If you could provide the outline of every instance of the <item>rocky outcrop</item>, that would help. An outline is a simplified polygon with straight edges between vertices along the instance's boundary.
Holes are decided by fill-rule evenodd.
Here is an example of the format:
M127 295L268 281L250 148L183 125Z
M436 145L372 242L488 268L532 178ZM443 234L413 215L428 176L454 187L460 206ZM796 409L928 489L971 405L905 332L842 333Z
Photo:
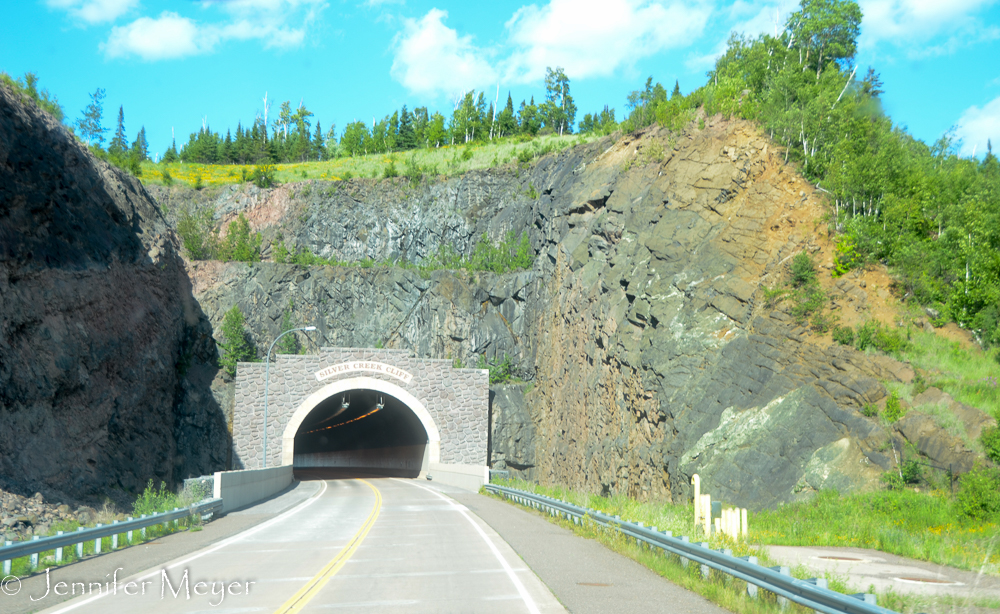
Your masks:
M0 86L0 486L26 495L39 491L47 498L68 501L131 501L150 479L172 481L225 466L226 425L210 390L216 354L209 323L193 298L174 235L138 180L96 159L66 130L36 107L24 105Z
M521 383L492 388L491 464L536 480L643 498L685 498L692 473L700 473L705 490L737 505L759 508L806 497L823 488L854 490L871 487L880 473L894 466L886 451L890 433L857 410L887 396L882 383L914 377L901 363L818 342L786 313L767 306L761 287L779 284L792 255L821 249L815 229L823 210L812 189L770 152L768 141L747 124L710 120L706 128L679 136L657 131L582 145L546 157L530 167L514 166L431 180L415 187L405 180L309 182L265 190L228 186L205 198L221 223L243 212L268 240L278 237L330 259L420 262L446 244L467 255L482 232L497 240L509 232L527 232L537 258L532 271L504 275L385 267L300 267L276 264L190 263L196 297L214 323L235 303L245 312L259 348L274 338L287 309L297 323L319 326L307 345L380 346L411 349L421 356L456 359L469 366L481 355L494 362L510 355ZM848 280L830 289L843 308L864 309L866 295ZM188 206L170 192L164 198L176 207Z

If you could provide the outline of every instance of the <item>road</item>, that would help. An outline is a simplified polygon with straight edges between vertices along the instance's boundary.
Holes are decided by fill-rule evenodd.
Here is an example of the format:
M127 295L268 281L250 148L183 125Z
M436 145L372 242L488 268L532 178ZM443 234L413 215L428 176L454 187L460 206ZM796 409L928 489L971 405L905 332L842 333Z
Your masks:
M354 478L322 481L315 495L266 522L156 568L131 575L124 568L96 577L74 577L71 565L48 578L36 575L26 595L42 608L60 592L75 591L77 597L48 608L45 612L104 613L111 611L150 614L181 612L329 612L333 611L454 612L564 612L557 599L496 532L460 504L416 480Z

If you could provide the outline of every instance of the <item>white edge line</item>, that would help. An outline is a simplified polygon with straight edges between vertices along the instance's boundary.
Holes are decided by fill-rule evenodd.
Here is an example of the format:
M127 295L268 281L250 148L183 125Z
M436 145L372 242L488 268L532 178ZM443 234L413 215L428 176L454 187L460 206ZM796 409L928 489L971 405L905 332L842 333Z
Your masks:
M529 611L533 614L539 614L539 610L524 586L496 546L485 532L471 517L464 506L460 506L455 501L436 491L425 486L409 481L392 478L396 481L403 482L415 487L425 490L446 501L462 514L484 540L511 580Z
M322 483L323 487L319 492L290 510L262 524L225 539L209 549L203 550L194 555L165 567L158 568L155 572L151 572L134 580L141 581L155 576L166 570L175 568L190 562L250 536L301 511L319 499L328 487L325 479ZM52 612L51 614L62 614L105 597L112 593L101 593L97 595Z

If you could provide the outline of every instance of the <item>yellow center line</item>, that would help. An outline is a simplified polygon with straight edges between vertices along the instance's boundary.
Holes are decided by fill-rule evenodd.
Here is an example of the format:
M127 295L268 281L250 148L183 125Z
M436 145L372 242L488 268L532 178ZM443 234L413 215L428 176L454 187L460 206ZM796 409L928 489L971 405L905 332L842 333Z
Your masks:
M364 524L343 549L308 582L276 611L275 614L291 614L299 612L305 607L347 562L367 535L374 524L379 514L382 501L381 492L373 485L364 479L357 479L372 489L376 498L374 506Z

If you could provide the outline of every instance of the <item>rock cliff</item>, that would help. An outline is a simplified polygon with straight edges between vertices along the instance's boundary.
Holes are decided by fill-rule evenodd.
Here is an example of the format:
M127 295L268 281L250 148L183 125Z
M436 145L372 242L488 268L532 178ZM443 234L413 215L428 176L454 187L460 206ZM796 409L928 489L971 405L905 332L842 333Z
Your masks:
M422 356L457 359L469 366L482 354L491 360L513 357L518 382L492 388L492 463L540 481L643 498L684 498L694 472L713 496L756 509L806 497L823 487L848 491L872 487L881 473L895 467L892 450L903 440L858 410L887 397L883 383L912 379L912 371L890 358L866 355L815 338L780 309L767 308L761 287L778 285L792 256L806 250L827 261L831 247L816 229L823 212L819 196L771 151L768 141L748 124L710 119L706 127L679 136L657 131L581 145L542 158L535 165L510 166L412 185L405 180L310 181L269 190L233 186L200 193L158 189L153 193L174 212L183 207L212 207L220 224L243 212L268 243L276 237L328 258L421 261L448 244L467 255L482 232L497 240L509 232L527 232L537 259L533 270L503 275L438 270L428 274L400 267L301 267L281 264L189 263L197 300L214 323L235 303L244 311L260 347L277 335L283 313L290 308L296 322L319 327L311 345L407 347ZM837 307L859 318L868 310L865 292L849 279L826 280Z
M53 119L0 86L0 486L27 495L41 490L46 499L130 502L150 477L170 482L224 465L227 433L223 415L212 398L210 387L216 368L211 325L194 300L174 236L139 181L99 160Z

